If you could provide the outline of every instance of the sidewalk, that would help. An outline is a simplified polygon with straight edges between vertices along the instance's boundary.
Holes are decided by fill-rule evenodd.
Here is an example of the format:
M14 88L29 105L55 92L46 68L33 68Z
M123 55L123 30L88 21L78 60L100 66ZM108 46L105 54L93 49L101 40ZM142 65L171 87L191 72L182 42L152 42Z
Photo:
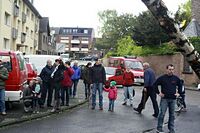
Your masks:
M185 86L186 90L200 91L200 90L198 90L198 88L194 86Z
M25 113L23 107L23 103L13 103L13 105L12 109L7 110L7 115L5 116L0 115L0 128L4 126L6 126L23 122L40 118L45 117L50 115L55 114L50 112L52 108L45 107L45 108L38 110L41 111L37 114L29 113ZM70 106L61 106L61 110L60 112L74 108L87 102L85 99L84 89L82 85L82 80L79 84L79 86L82 86L78 88L78 93L77 91L78 97L76 98L70 98L69 105Z

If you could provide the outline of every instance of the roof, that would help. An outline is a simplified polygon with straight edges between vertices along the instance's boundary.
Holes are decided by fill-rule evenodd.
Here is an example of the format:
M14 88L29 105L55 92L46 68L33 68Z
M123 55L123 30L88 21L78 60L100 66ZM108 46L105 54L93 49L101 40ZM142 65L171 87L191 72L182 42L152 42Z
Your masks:
M49 34L47 35L50 35L50 31L49 22L49 18L47 17L42 17L40 20L39 32L43 32L41 33L45 32Z
M195 37L200 36L200 26L198 22L194 19L192 19L192 20L188 25L183 32L187 37Z
M42 17L37 10L29 0L23 0L23 1L33 12L37 17L42 18Z

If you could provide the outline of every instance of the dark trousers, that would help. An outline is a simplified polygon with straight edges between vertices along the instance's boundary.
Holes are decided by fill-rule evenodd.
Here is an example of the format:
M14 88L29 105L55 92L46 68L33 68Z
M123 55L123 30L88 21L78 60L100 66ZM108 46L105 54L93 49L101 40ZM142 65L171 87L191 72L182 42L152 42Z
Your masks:
M85 97L86 99L89 98L89 97L91 93L91 89L90 84L86 83L85 84Z
M64 105L66 99L66 105L69 105L69 89L72 87L62 87L61 91L61 95L62 105Z
M47 93L48 91L47 105L51 105L52 101L52 96L53 92L52 83L50 82L43 82L43 87L41 93L41 101L44 106L46 98Z
M142 93L142 98L140 103L137 108L139 112L140 111L141 112L145 107L145 105L149 97L150 97L153 105L154 113L156 115L158 115L159 111L159 110L156 98L156 93L153 89L152 87L148 87L146 93L144 90Z
M54 96L54 109L59 109L60 107L60 101L61 95L60 97L61 92L60 94L61 88L61 87L60 83L54 83L54 91L55 89Z
M182 102L185 109L186 107L185 98L185 94L180 94L181 98L182 96Z
M71 95L76 96L77 88L77 84L78 86L79 79L75 80L71 80L73 81L73 84L69 92L70 96L73 96ZM72 89L73 87L73 91Z

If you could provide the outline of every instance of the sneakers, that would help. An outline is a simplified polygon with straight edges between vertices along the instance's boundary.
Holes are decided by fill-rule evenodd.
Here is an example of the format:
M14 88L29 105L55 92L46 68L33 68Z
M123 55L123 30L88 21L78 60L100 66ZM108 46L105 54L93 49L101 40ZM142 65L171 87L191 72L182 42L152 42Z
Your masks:
M0 113L3 115L4 115L8 114L5 112Z
M95 108L96 107L92 107L91 110L94 110Z
M103 109L103 107L101 107L98 109L102 111Z
M164 131L162 130L158 130L157 128L156 133L164 133Z
M141 114L141 111L138 110L138 108L133 108L133 111L134 109L137 113Z
M156 118L158 118L158 115L156 114L151 115Z

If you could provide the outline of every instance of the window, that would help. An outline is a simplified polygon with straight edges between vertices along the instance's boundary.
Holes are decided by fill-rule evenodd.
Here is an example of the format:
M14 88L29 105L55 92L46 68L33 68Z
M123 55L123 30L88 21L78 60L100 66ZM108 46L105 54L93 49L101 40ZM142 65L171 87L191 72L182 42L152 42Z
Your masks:
M34 21L34 14L31 15L31 20Z
M9 40L10 39L4 38L4 48L5 50L9 50L10 49Z
M20 20L18 20L18 22L17 26L18 30L21 28L20 25Z
M24 70L25 68L25 61L22 55L23 54L19 54L18 52L17 57L19 61L20 70Z
M31 29L31 39L33 39L33 31Z
M30 10L27 8L26 13L28 18L29 16L30 18Z
M73 33L77 33L77 29L73 29Z
M34 48L30 47L30 53L33 53L33 49Z
M84 34L88 34L88 30L85 29L84 32Z
M5 25L11 26L10 25L11 22L10 21L10 13L9 15L6 11L5 13Z
M11 59L10 56L4 56L0 55L0 60L4 63L2 63L4 67L6 67L8 71L11 71L12 69Z
M27 37L29 34L29 29L30 28L26 27L26 31Z

